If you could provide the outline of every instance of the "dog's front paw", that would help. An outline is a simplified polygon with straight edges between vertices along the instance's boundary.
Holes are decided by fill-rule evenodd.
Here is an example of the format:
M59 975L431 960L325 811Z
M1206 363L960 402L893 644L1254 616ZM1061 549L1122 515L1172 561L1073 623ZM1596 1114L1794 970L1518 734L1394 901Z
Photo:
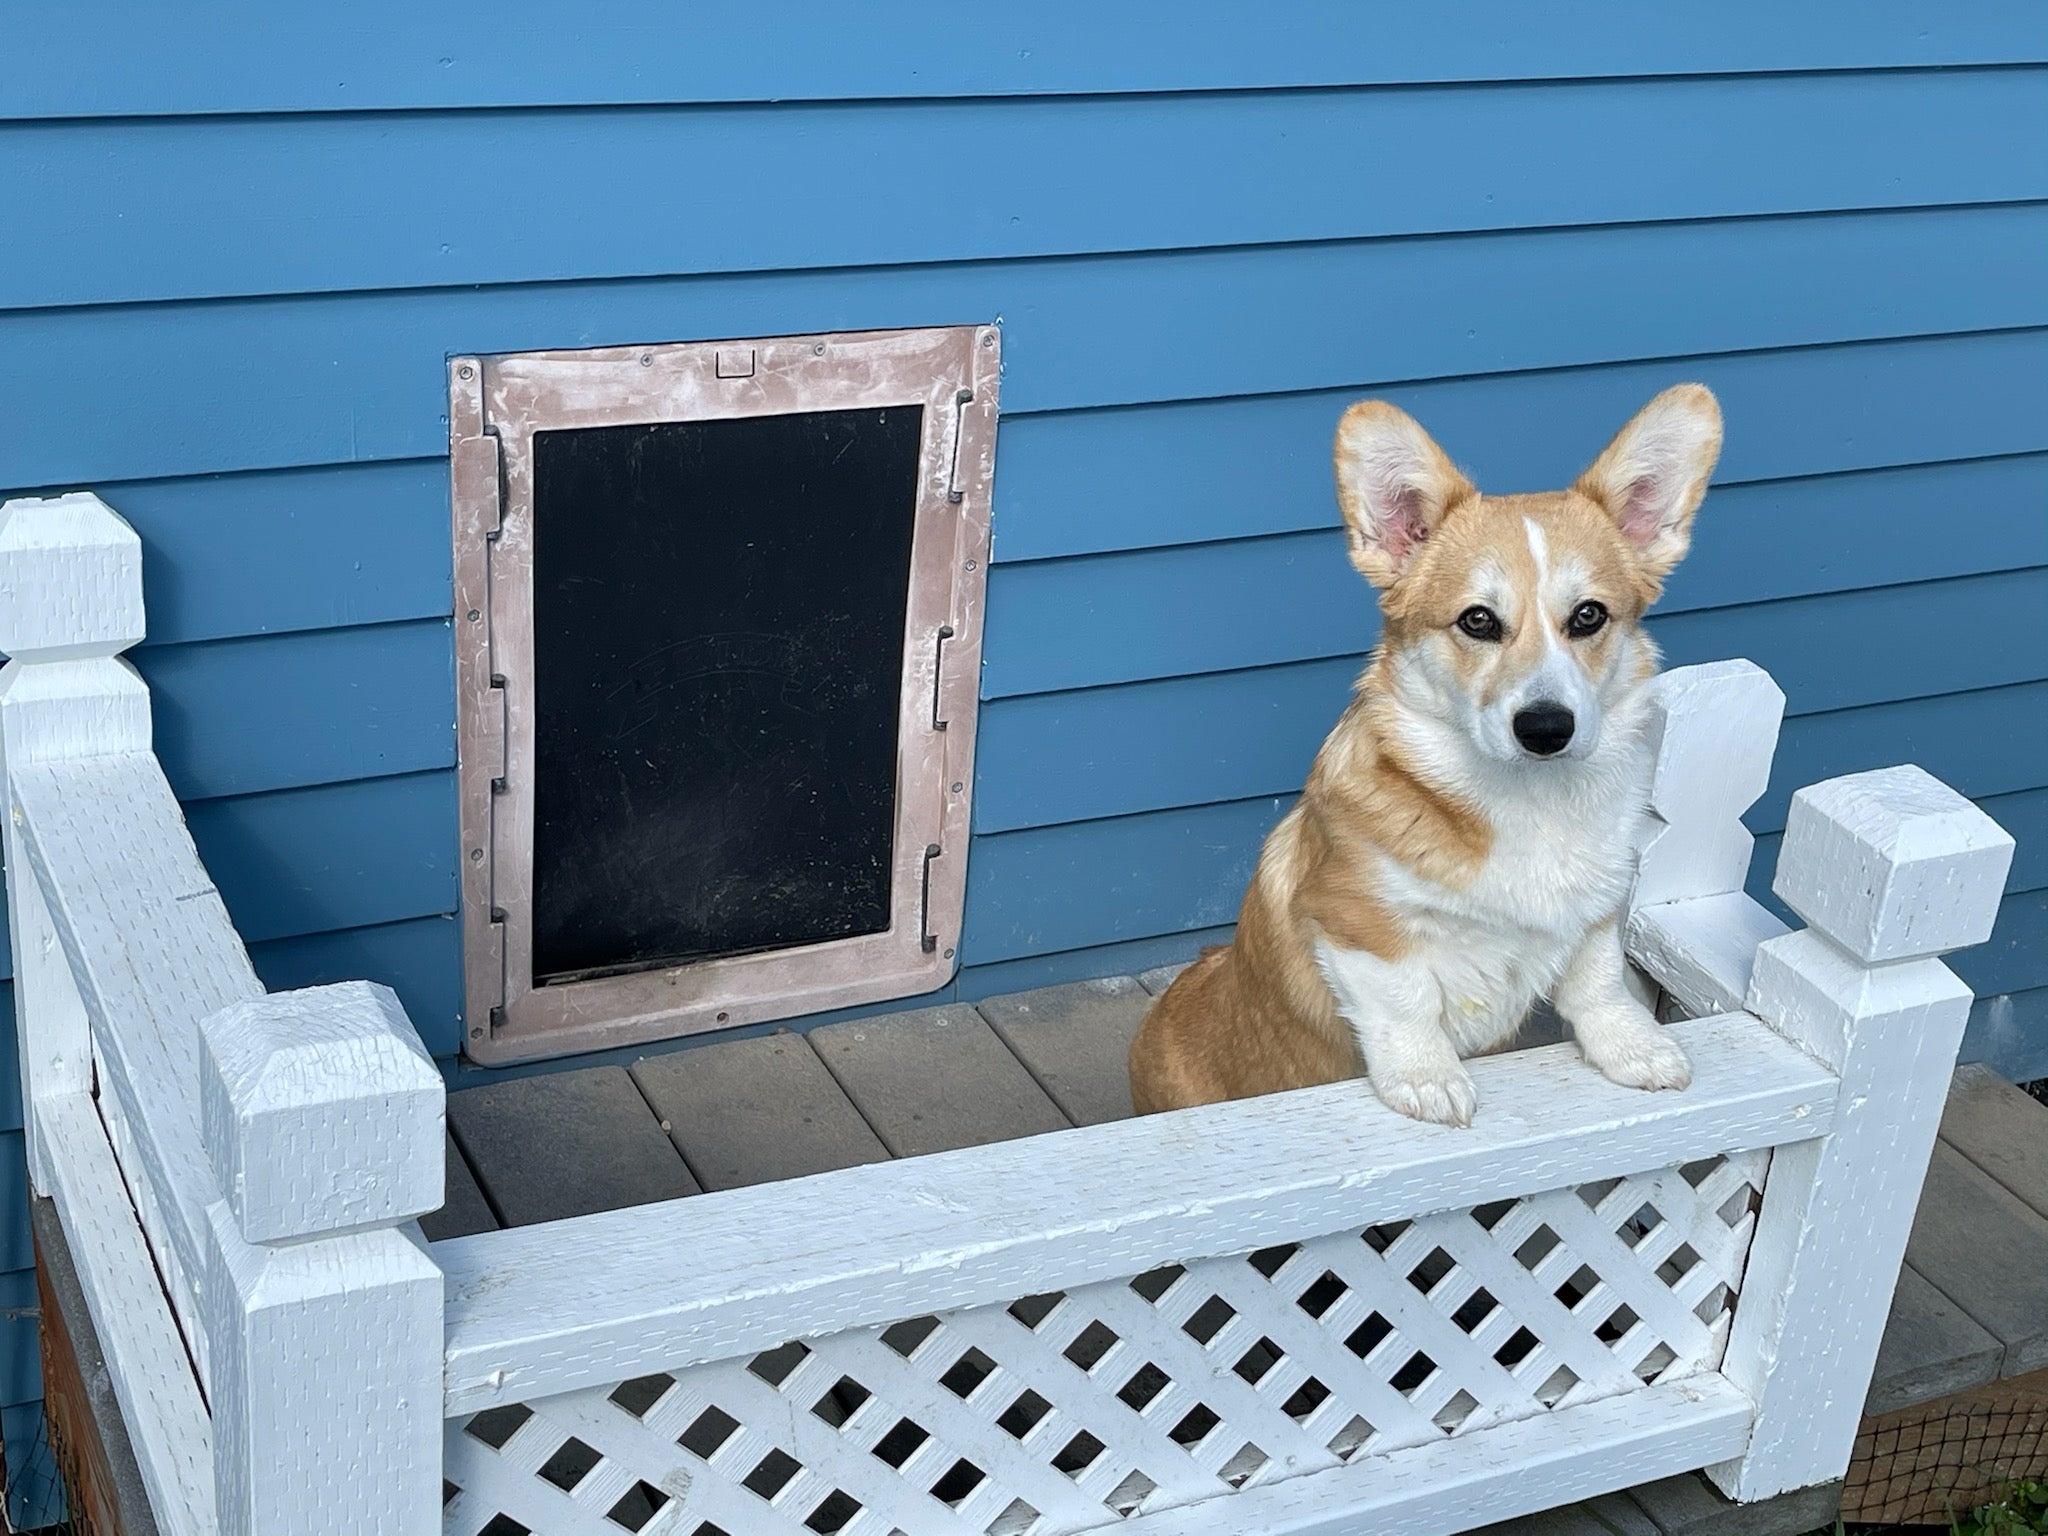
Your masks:
M1469 1128L1478 1104L1476 1086L1462 1065L1454 1061L1444 1067L1378 1075L1371 1079L1382 1102L1400 1114L1419 1121Z
M1692 1079L1692 1066L1682 1047L1660 1027L1645 1027L1631 1032L1623 1039L1608 1043L1592 1063L1609 1079L1622 1085L1647 1090L1684 1089Z

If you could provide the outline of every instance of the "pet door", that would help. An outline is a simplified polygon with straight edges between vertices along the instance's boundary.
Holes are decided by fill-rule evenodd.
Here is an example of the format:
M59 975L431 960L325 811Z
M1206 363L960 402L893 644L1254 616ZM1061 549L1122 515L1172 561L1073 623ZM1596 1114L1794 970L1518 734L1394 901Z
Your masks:
M458 358L450 365L467 1053L490 1063L620 1045L930 991L952 975L962 904L1000 348L990 327Z

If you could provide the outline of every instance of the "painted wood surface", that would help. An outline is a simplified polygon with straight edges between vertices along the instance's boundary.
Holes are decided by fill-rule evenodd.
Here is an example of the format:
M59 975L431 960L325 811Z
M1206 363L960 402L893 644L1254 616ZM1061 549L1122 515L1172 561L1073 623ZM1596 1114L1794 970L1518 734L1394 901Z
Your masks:
M1757 951L1748 1008L1840 1073L1845 1112L1826 1137L1781 1151L1775 1159L1745 1282L1766 1304L1739 1313L1723 1370L1758 1405L1752 1439L1741 1459L1708 1470L1722 1489L1752 1500L1832 1479L1847 1467L1862 1396L1829 1390L1829 1382L1869 1379L1970 1002L1969 992L1931 953L1988 933L2004 881L2011 840L1964 798L1915 769L1873 772L1824 782L1796 795L1773 889L1821 925L1769 941ZM1930 900L1940 903L1942 917L1928 922Z
M448 1408L452 1414L655 1369L664 1361L716 1358L909 1310L992 1300L1023 1268L1048 1286L1128 1274L1181 1255L1253 1247L1299 1234L1704 1156L1729 1146L1762 1146L1822 1134L1832 1119L1833 1077L1743 1015L1676 1025L1698 1070L1688 1094L1650 1101L1588 1073L1572 1047L1558 1046L1473 1064L1494 1115L1457 1134L1399 1119L1351 1083L922 1159L909 1199L888 1164L585 1218L573 1227L497 1231L435 1246L449 1279ZM1046 1201L1087 1218L1045 1224ZM595 1296L583 1279L594 1262L610 1279Z
M664 1115L664 1127L698 1172L710 1166L704 1155L715 1151L729 1187L812 1174L849 1162L837 1137L811 1138L806 1128L814 1118L825 1124L850 1123L866 1141L852 1162L884 1156L851 1100L839 1094L804 1037L784 1034L676 1054L634 1064L634 1077L650 1100L645 1115ZM1995 1263L1983 1263L1984 1244L1969 1236L1987 1223L1981 1210L1977 1220L1938 1233L1916 1229L1886 1323L1884 1340L1866 1399L1866 1412L1905 1405L1995 1378L2008 1357L2005 1345L1911 1266L1926 1261L1978 1311L1995 1318L2023 1315L2031 1297L2032 1316L2041 1314L2044 1303L2040 1275L2048 1272L2048 1259L2002 1249ZM1091 1097L1121 1102L1124 1091L1121 1046L1128 1032L1125 1003L1139 1007L1171 978L1163 974L1151 978L1152 992L1126 979L1120 986L1076 985L982 1002L979 1009L1042 1084L1064 1082L1070 1089L1092 1072ZM1634 1495L1601 1501L1604 1516L1649 1536L1678 1531L1714 1536L1729 1532L1772 1532L1795 1536L1826 1516L1824 1510L1798 1518L1832 1492L1829 1486L1755 1505L1732 1506L1696 1478L1675 1478L1638 1487ZM477 1483L476 1453L462 1434L450 1434L448 1455L466 1490L451 1512L458 1530L468 1530L499 1507L517 1516L540 1515L545 1529L544 1493L521 1494L522 1480L543 1462L553 1464L557 1440L570 1422L598 1432L598 1444L613 1446L618 1421L604 1404L589 1415L568 1412L565 1399L555 1399L497 1455L517 1462L523 1471ZM1943 1143L1997 1153L2010 1163L2022 1192L2033 1183L2024 1151L2041 1140L2048 1110L1975 1067L1958 1072L1942 1122ZM1485 1249L1473 1252L1454 1221L1445 1236L1466 1278L1458 1283L1431 1270L1431 1302L1469 1321L1477 1315L1460 1306L1466 1295L1458 1286L1481 1282L1490 1296L1509 1302L1507 1316L1525 1317L1530 1298L1512 1268L1492 1264ZM810 1474L777 1495L777 1508L802 1513L838 1475L832 1449L849 1435L858 1440L874 1431L842 1424L818 1430L796 1449ZM938 1062L899 1061L900 1095L936 1104L972 1103L978 1087L973 1075L951 1076ZM716 1389L697 1379L690 1393L710 1393L719 1404L737 1408L743 1399L769 1418L782 1419L766 1386L737 1370L721 1371ZM564 1118L558 1090L573 1083L575 1074L529 1079L525 1109L529 1126L552 1126ZM755 1466L770 1447L755 1434L722 1445L711 1458L740 1474ZM903 1490L876 1470L859 1483L860 1502L872 1513L897 1509ZM627 1474L615 1474L610 1481L576 1482L573 1491L578 1504L608 1505ZM1300 1329L1283 1312L1277 1320L1262 1312L1252 1328L1275 1326L1282 1347L1293 1353L1303 1345ZM884 1408L858 1406L859 1393L841 1382L819 1401L836 1403L835 1416L855 1407L871 1421ZM956 1351L970 1335L1002 1352L1003 1330L987 1334L951 1324L948 1334ZM835 1378L839 1368L830 1350L801 1367L820 1385ZM1570 1226L1578 1235L1573 1247L1556 1250L1557 1279L1596 1234ZM562 1159L561 1172L596 1185L605 1181L602 1169ZM1548 1207L1491 1227L1496 1241L1507 1231L1521 1232L1552 1209ZM2002 1241L2014 1230L2011 1211L1994 1211L1988 1219ZM789 1376L778 1389L805 1402L818 1391ZM1270 1437L1251 1426L1261 1410L1241 1404L1252 1417L1235 1426L1265 1446ZM1088 1369L1118 1379L1121 1370L1107 1354ZM1575 1308L1597 1317L1605 1308L1598 1294L1586 1296ZM681 1425L692 1409L664 1409L660 1422ZM1107 1487L1120 1471L1112 1461L1105 1469L1088 1468ZM1572 1529L1580 1536L1602 1529L1588 1514ZM1271 1366L1262 1354L1255 1369L1263 1392ZM1227 1335L1212 1338L1208 1348L1232 1355ZM1033 1054L1017 1049L1027 1031L1036 1031ZM1598 1204L1623 1209L1628 1199L1616 1192ZM574 1476L578 1463L562 1452L563 1477ZM1281 1376L1274 1392L1292 1391L1292 1376ZM1079 1327L1072 1323L1054 1342L1064 1345ZM1700 1240L1693 1225L1680 1225L1686 1241ZM977 1389L977 1396L1004 1391L1000 1382ZM699 1497L692 1502L692 1519L709 1509ZM1588 1356L1573 1352L1569 1363L1587 1369ZM1416 1238L1411 1257L1437 1239ZM1078 1344L1084 1359L1092 1358L1096 1343ZM1108 1060L1100 1048L1114 1043L1118 1059ZM934 1508L914 1498L909 1508L930 1512ZM627 1464L639 1464L640 1450L628 1449ZM1108 1347L1112 1352L1136 1347L1128 1340ZM1516 1370L1530 1376L1532 1362L1525 1358ZM701 1135L707 1116L714 1141ZM2020 1148L2018 1161L2000 1148ZM861 1381L874 1384L865 1367L860 1368ZM1181 1410L1170 1406L1163 1411L1170 1420ZM1245 1301L1242 1288L1233 1288L1232 1298ZM1188 1362L1180 1361L1175 1376L1183 1376ZM594 1403L605 1391L590 1388ZM1667 1316L1653 1306L1646 1316ZM1427 1400L1433 1407L1446 1388ZM820 1100L819 1089L837 1098ZM1285 1439L1269 1442L1284 1451ZM896 1417L892 1407L881 1425ZM512 1503L477 1503L486 1498ZM1587 1379L1602 1380L1596 1368ZM666 1374L649 1380L666 1384ZM1148 1412L1163 1402L1155 1396ZM1352 1325L1339 1319L1339 1332ZM656 1421L642 1418L651 1432ZM1279 1284L1278 1270L1267 1281ZM1391 1263L1400 1250L1387 1251ZM1287 1267L1301 1265L1299 1254Z
M1312 637L1262 643L1282 661L1195 677L1168 675L1025 698L994 697L984 707L993 756L981 760L983 830L995 831L1122 814L1159 805L1210 803L1297 788L1308 757L1342 704L1363 657L1349 648L1304 659L1287 653L1324 643ZM158 701L164 767L182 798L198 801L446 770L450 763L449 655L446 621L432 620L144 650L139 664ZM1903 643L1883 638L1883 631L1959 625L1975 607L2033 602L2039 573L2017 572L1674 615L1660 629L1676 666L1751 651L1790 682L1794 717L1904 703L1942 694L1944 682L1969 692L2028 683L2025 652L1974 657L1941 670L1938 661L1902 661ZM203 813L200 830L212 833L212 817L277 816L314 820L350 802L340 795ZM1801 648L1801 625L1808 622L1871 638L1859 652L1844 637ZM364 698L355 681L374 672L417 701ZM1365 590L1348 571L1341 576L1346 608L1364 625ZM319 716L319 728L266 738L249 715L252 707L282 731ZM1071 783L1037 772L1042 759L1076 758ZM1148 599L1166 609L1207 600L1215 594L1196 592ZM1259 724L1271 743L1233 745L1232 732ZM422 783L357 793L434 795ZM1057 602L1030 621L1050 635ZM1701 626L1699 635L1672 635L1672 624ZM1332 646L1361 643L1350 635L1330 635ZM1127 671L1136 661L1087 665Z
M24 1099L46 1185L67 1233L159 1522L172 1531L435 1531L443 1279L415 1236L398 1228L441 1203L443 1082L389 990L362 984L266 999L150 746L150 713L144 684L115 656L143 633L139 541L96 498L72 497L0 509L0 637L13 654L0 681L13 914L24 957L21 1033L33 1065Z
M411 1235L389 1226L277 1245L253 1245L243 1236L225 1202L212 1205L205 1301L213 1356L214 1476L222 1536L263 1536L283 1530L330 1536L376 1531L398 1536L429 1536L440 1529L439 1415L434 1405L443 1317L442 1273Z
M1959 519L1939 545L1917 549L1879 540L1844 549L1827 534L1857 516L1896 518L1930 497L1962 501L2022 495L2037 484L2048 433L2034 407L2048 340L2040 331L2015 331L1371 386L1460 443L1480 484L1501 489L1562 485L1580 470L1588 443L1675 375L1701 377L1714 388L1735 431L1719 468L1713 511L1666 595L1667 605L1787 595L1826 572L1842 572L1845 585L2037 562L2043 536L2028 524L1992 517ZM447 613L446 460L431 458L214 477L134 481L101 486L147 546L148 645L435 616ZM1326 460L1331 425L1365 382L1341 390L1005 419L996 558L999 564L1313 530L1337 525ZM1778 559L1749 559L1766 541Z
M1867 966L1946 953L1980 943L1987 937L2014 853L2013 838L1967 801L1918 766L1906 765L1835 780L1798 792L1789 814L1772 891L1818 931Z
M1694 1015L1740 1007L1747 996L1757 947L1788 932L1785 924L1742 891L1672 901L1636 911L1629 919L1627 934L1629 955L1676 1001Z
M1449 1536L1508 1508L1529 1514L1619 1484L1644 1481L1711 1459L1744 1443L1749 1406L1739 1391L1711 1379L1648 1389L1654 1404L1643 1393L1611 1398L1486 1432L1485 1454L1458 1468L1439 1447L1422 1448L1237 1495L1229 1514L1246 1528L1283 1536L1343 1536L1364 1520L1384 1519L1420 1536ZM1123 1528L1149 1536L1192 1536L1213 1529L1214 1511L1198 1507L1131 1522ZM1657 1427L1644 1433L1646 1419Z
M356 983L240 1003L206 1017L200 1027L202 1128L213 1168L228 1197L207 1206L203 1301L214 1433L214 1480L222 1531L242 1536L284 1528L341 1533L370 1529L423 1536L438 1529L438 1414L433 1401L443 1334L443 1277L407 1226L442 1203L444 1089L389 989Z
M961 1536L1047 1521L1053 1530L1087 1530L1357 1465L1382 1467L1407 1447L1430 1446L1438 1474L1494 1458L1490 1430L1696 1377L1710 1388L1765 1155L1757 1153L1366 1229L1315 1236L1247 1255L1192 1257L1153 1272L794 1342L761 1355L681 1368L456 1420L446 1443L450 1530L471 1536L501 1515L544 1530L561 1528L562 1504L535 1486L535 1472L594 1514L633 1476L676 1497L675 1523L791 1536L835 1522L851 1536ZM1656 1394L1643 1402L1653 1421L1670 1410ZM610 1476L577 1472L601 1454ZM1533 1501L1545 1467L1524 1488Z
M1390 398L1450 442L1465 442L1476 484L1502 490L1559 487L1585 467L1580 438L1594 439L1675 377L1702 379L1713 388L1734 428L1717 471L1717 486L1834 472L1867 471L2038 451L2044 428L2026 411L2039 389L2022 371L2043 343L2040 332L2022 330L1443 379L1422 383L1362 376L1342 389L1137 406L1120 410L1013 417L1004 424L1001 505L994 544L998 562L1299 531L1335 525L1327 449L1334 422L1351 401L1368 392ZM1700 561L1724 565L1713 523L1762 505L1769 493L1745 494L1728 512L1716 491L1716 513L1696 528L1696 546L1672 590L1696 590ZM1794 525L1771 529L1771 547L1799 550L1804 530ZM1924 373L1935 399L1905 388L1906 375ZM1752 581L1773 563L1743 560ZM1503 432L1497 424L1510 416L1521 429Z
M1012 584L996 583L991 592L991 635L982 693L991 699L1338 656L1359 656L1378 640L1379 623L1371 592L1341 556L1341 537L1335 532L1225 545L1207 545L1144 557L1108 556L1016 568L1049 578L1021 604ZM1886 636L1909 613L1946 627L1973 607L2029 607L2048 594L2048 575L2023 569L1917 585L1815 595L1796 603L1653 612L1646 627L1675 666L1740 654L1754 656L1808 712L1864 704L1878 676L1892 699L1938 691L1927 679L1953 676L1963 686L1993 686L2030 679L2032 660L1984 659L1976 672L1956 673L1952 657L1904 647ZM1854 662L1849 636L1863 643L1863 663ZM1927 575L1901 564L1901 576Z
M8 301L21 307L779 269L792 265L840 267L1406 236L1449 232L2017 201L2048 196L2048 156L1997 151L2048 136L2048 70L2006 69L1677 80L1648 96L1632 81L1507 87L1476 94L1465 87L961 102L944 107L881 100L773 113L746 106L585 111L571 133L551 112L435 113L397 136L374 114L15 125L2 196L27 220L72 238L27 244L10 270ZM534 186L575 185L582 216L505 222L491 181L460 174L486 159L515 164ZM648 202L637 189L687 165L688 197ZM1076 180L1069 170L1080 153L1115 162L1118 177ZM1370 196L1302 197L1301 186L1360 185ZM1430 155L1379 155L1371 145L1430 143Z
M0 319L0 405L17 429L0 448L0 482L31 485L426 456L445 451L441 366L450 350L493 352L691 336L771 335L948 324L1000 314L1005 327L1005 412L1017 413L1356 386L1368 379L1415 379L2048 325L2048 300L2032 280L2048 251L2048 214L2032 203L1982 207L1438 237L1026 261L527 286L5 312ZM179 357L179 389L94 367L93 357L110 353ZM113 439L89 426L111 414L125 424ZM1103 347L1103 336L1146 337L1145 347Z
M802 1036L784 1033L641 1060L631 1068L648 1106L707 1188L732 1188L811 1175L889 1155ZM2048 1308L2048 1260L2019 1251L1992 1265L1972 1234L1988 1217L2000 1241L2028 1243L2008 1208L1916 1227L1889 1313L1865 1412L1887 1411L1995 1379L2008 1362L2006 1345L1974 1319L1975 1314L2027 1318ZM987 999L977 1009L1076 1124L1121 1118L1130 1110L1122 1055L1138 1016L1180 968L1167 967L1141 984L1126 977ZM1988 1171L2005 1192L2038 1210L2048 1205L2048 1111L1980 1066L1957 1071L1942 1118L1941 1140ZM530 1079L523 1105L530 1128L554 1126L573 1116L572 1074ZM904 1093L935 1103L972 1103L977 1085L923 1061L903 1065ZM495 1227L480 1194L471 1197L480 1214L464 1222L451 1195L452 1230L427 1230L436 1239ZM550 1144L564 1174L594 1187L605 1182L603 1169L566 1155L559 1141ZM1925 1261L1968 1302L1968 1311L1911 1267ZM450 1160L450 1182L473 1179L458 1151Z
M445 1086L389 988L359 982L264 997L230 1005L199 1022L201 1129L216 1179L244 1239L259 1244L403 1222L443 1205Z
M28 865L40 884L91 1025L100 1089L117 1151L204 1377L208 1350L199 1305L210 1204L220 1197L201 1137L198 1020L227 1005L259 996L261 988L213 886L187 840L177 807L150 753L128 752L102 757L7 768L10 808L20 814Z
M1589 442L1676 375L1708 381L1736 428L1717 471L1714 514L1697 527L1695 548L1672 581L1668 602L1709 594L1730 577L1769 597L1825 568L1849 572L1897 570L1904 549L1884 541L1833 549L1824 529L1860 505L1889 520L1928 494L1963 499L2024 492L2040 465L1995 463L2048 448L2036 403L2048 335L2022 330L1493 375L1421 383L1359 381L1338 390L1005 418L996 559L1001 563L1305 531L1337 524L1327 465L1328 434L1346 404L1370 387L1468 447L1463 457L1481 485L1505 489L1563 485L1582 468ZM240 475L105 483L100 492L144 538L152 644L445 614L447 465L442 456ZM2039 548L2039 533L2010 519L1961 518L1924 561L1967 561L1976 551ZM1861 474L1872 478L1804 484L1810 477ZM1747 558L1764 538L1780 559Z
M165 1536L215 1536L217 1529L210 1419L175 1320L167 1307L154 1260L123 1194L122 1175L88 1096L70 1093L49 1101L44 1123L51 1140L52 1188L152 1507Z
M764 57L757 31L736 18L654 16L626 6L600 7L589 27L564 36L544 6L512 5L491 29L385 2L364 8L358 26L338 33L301 17L233 18L235 46L206 51L212 69L169 67L197 46L190 27L143 23L115 7L28 14L16 40L25 66L0 102L0 115L26 117L689 101L780 100L1263 88L1440 80L1477 81L1841 68L1860 69L2038 62L2045 54L2024 5L1993 5L1960 18L1918 0L1896 0L1851 11L1828 5L1793 17L1753 0L1716 20L1645 14L1616 2L1593 7L1569 30L1538 22L1502 0L1468 0L1425 15L1368 20L1340 3L1301 7L1284 26L1248 27L1235 7L1210 2L1183 13L1177 30L1063 1L1021 15L980 17L944 28L940 12L910 7L886 43L827 4L792 7L789 47Z
M368 975L390 977L421 1037L445 1067L461 1043L460 942L456 923L451 917L439 916L279 940L252 946L252 960L266 986L274 990L326 984Z

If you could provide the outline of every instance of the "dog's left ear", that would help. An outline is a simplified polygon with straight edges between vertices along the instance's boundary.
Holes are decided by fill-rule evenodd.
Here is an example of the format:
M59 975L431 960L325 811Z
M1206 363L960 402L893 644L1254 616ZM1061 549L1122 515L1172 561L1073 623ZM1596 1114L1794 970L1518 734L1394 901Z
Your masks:
M1651 400L1620 432L1576 483L1575 490L1602 505L1637 552L1646 571L1659 583L1678 564L1689 546L1691 522L1706 492L1722 441L1722 417L1714 395L1702 385L1687 384L1672 387Z

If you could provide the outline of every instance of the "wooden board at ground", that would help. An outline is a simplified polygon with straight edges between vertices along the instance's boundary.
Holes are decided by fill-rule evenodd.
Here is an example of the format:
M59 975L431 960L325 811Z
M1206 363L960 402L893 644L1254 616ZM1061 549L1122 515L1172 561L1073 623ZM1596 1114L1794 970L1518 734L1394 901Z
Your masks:
M801 1035L777 1034L716 1044L634 1062L631 1074L702 1187L714 1191L798 1177L886 1159L890 1154Z
M1127 1066L1130 1043L1154 998L1132 978L1113 977L985 999L976 1008L1064 1114L1077 1126L1126 1118L1132 1113Z
M829 1026L812 1032L807 1038L893 1156L910 1157L1070 1128L1068 1120L992 1030L970 1007L954 1005Z
M1942 1138L2044 1218L2048 1218L2048 1109L1983 1065L1974 1064L1958 1069L1942 1124Z
M1180 962L1154 968L1140 974L1137 979L1142 987L1155 997L1163 994L1190 962Z
M2048 1366L2048 1305L2043 1304L2043 1276L2048 1274L2048 1222L1946 1141L1934 1147L1905 1261L2001 1343L2004 1351L1999 1374L2009 1377Z
M1866 1414L1882 1413L1977 1386L1997 1378L2005 1346L1909 1265L1901 1271L1865 1405Z
M701 1192L627 1072L616 1066L505 1081L449 1095L448 1124L496 1210L508 1226L520 1226L687 1196Z
M1694 1472L1634 1487L1627 1496L1650 1518L1660 1536L1794 1536L1832 1523L1840 1494L1840 1483L1833 1483L1747 1504L1737 1503L1726 1498Z
M462 1151L449 1134L445 1146L445 1197L442 1208L419 1219L422 1231L431 1242L497 1229L498 1222Z

